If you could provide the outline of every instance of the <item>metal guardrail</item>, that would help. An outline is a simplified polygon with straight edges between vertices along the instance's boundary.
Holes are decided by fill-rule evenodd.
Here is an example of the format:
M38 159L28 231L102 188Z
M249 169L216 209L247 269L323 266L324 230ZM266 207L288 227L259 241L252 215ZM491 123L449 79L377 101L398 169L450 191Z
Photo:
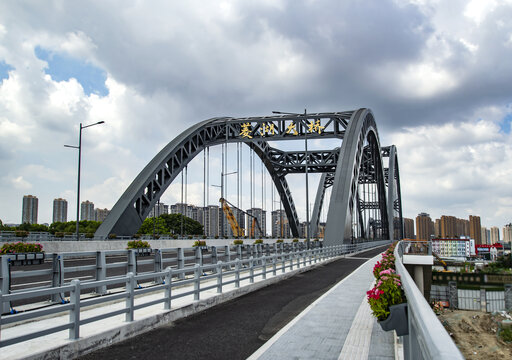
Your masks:
M402 256L404 253L403 242L399 242L394 251L396 272L401 276L402 286L407 297L409 334L403 337L404 345L404 357L406 360L411 359L452 359L463 360L464 358L446 330L436 316L406 269L402 262Z
M3 255L0 259L0 290L3 294L20 292L26 290L14 290L11 286L12 281L21 281L37 277L43 285L31 287L31 290L45 289L69 284L72 279L79 277L92 276L91 281L99 281L131 272L137 275L143 267L152 272L160 272L168 266L178 269L183 269L186 265L197 264L216 263L220 260L228 262L235 258L246 259L251 257L259 258L265 255L287 253L305 249L306 245L300 242L266 244L213 246L182 248L151 249L154 256L149 258L138 256L137 249L125 250L95 251L83 252L45 253L48 267L51 263L51 268L42 269L41 267L23 266L13 266L15 255ZM63 294L52 293L44 295L52 302L62 302ZM92 290L97 294L103 295L107 293L107 287L102 285ZM74 266L67 266L71 262L80 260L88 260L91 264ZM4 303L0 310L3 314L11 311L9 303ZM314 248L319 248L323 244L315 241L310 244Z
M344 245L306 250L300 250L256 258L240 259L225 262L219 261L215 264L204 265L197 264L179 269L168 267L163 271L136 275L130 272L124 276L98 281L82 282L77 279L72 280L71 284L44 289L32 290L9 294L0 294L0 304L16 300L48 295L56 295L62 293L69 293L69 303L49 307L0 317L0 326L26 320L33 320L65 311L69 311L69 322L67 323L0 341L0 347L6 346L64 330L69 330L69 339L78 339L81 333L79 326L125 313L125 321L129 322L133 321L135 311L146 307L163 303L165 311L170 309L172 300L184 296L193 295L194 300L199 300L201 292L215 288L221 294L225 285L234 284L235 288L239 288L241 281L248 280L252 284L257 276L265 279L270 272L275 277L278 272L285 273L287 269L291 270L309 265L345 254L364 250L389 243L389 241L375 242L350 245ZM125 299L125 304L124 308L84 319L80 317L82 309L95 305ZM94 289L116 284L124 285L124 290L115 294L95 298L81 299L80 295L83 290ZM159 299L153 300L135 305L133 300L138 296L163 290L163 296ZM173 295L172 288L193 283L193 289ZM137 282L152 280L158 285L146 288L137 288ZM215 280L215 283L204 286L205 281ZM163 278L162 282L158 281Z

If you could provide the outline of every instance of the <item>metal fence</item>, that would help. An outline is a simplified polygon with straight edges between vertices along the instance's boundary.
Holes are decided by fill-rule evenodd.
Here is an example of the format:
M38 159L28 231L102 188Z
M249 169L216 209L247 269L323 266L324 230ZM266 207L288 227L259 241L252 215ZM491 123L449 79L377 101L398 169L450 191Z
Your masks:
M0 305L14 301L47 296L56 297L62 294L69 295L69 302L30 311L0 317L0 326L11 324L26 320L33 320L65 311L69 311L69 322L64 324L0 341L0 347L17 343L64 330L69 330L69 339L77 339L80 335L80 326L117 315L125 314L125 321L133 321L135 311L149 306L163 303L166 310L170 309L172 300L182 296L193 295L194 300L199 300L202 291L216 289L217 293L222 293L224 286L232 284L238 289L241 281L248 280L252 284L256 278L266 279L268 274L276 275L297 268L305 267L330 258L387 244L389 241L378 242L310 249L300 249L288 252L282 251L278 253L245 259L238 259L206 264L200 262L180 268L168 267L162 270L137 275L131 271L124 275L112 278L85 282L75 279L69 283L53 287L28 290L7 294L0 293ZM125 306L121 309L84 319L80 318L81 310L90 306L103 304L117 300L125 300ZM103 288L108 286L121 287L120 291L109 295L83 299L80 295L91 290ZM142 294L162 292L162 298L135 305L134 299ZM193 283L191 290L175 294L172 289ZM145 288L140 287L136 284L151 280L155 285Z
M507 284L504 291L494 290L491 291L484 288L474 290L474 289L456 289L456 283L452 283L456 290L453 294L457 297L450 296L449 286L443 285L432 285L430 296L431 301L446 301L450 307L455 309L492 312L499 311L508 311L512 309L512 291L506 292L507 288L512 288L512 285Z

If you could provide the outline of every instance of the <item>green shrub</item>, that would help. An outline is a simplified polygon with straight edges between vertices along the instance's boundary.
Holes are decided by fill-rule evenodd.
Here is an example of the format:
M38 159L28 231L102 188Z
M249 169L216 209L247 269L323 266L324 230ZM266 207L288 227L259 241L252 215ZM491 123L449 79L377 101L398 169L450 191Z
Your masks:
M243 240L241 239L235 239L233 242L234 245L241 245L243 244Z
M118 236L114 233L112 233L108 235L108 238L111 239L116 239L117 237Z
M87 238L94 238L94 233L86 233L85 236Z
M132 237L132 238L137 239L141 238L140 237L140 234L134 234Z
M56 232L55 235L56 238L63 238L64 236L64 232Z
M262 244L263 242L263 240L261 239L256 239L254 242L254 244Z
M15 243L4 243L2 247L0 249L0 254L5 254L24 253L43 252L43 247L41 244L37 243L30 243L19 242Z
M190 235L189 234L188 239L193 239L193 237L194 236Z
M200 240L196 240L193 244L192 246L195 247L202 246L206 246L206 241Z
M276 243L282 243L285 241L282 239L278 239L277 238Z
M149 243L147 241L139 240L132 240L127 242L127 248L130 249L145 248L149 248L151 247Z
M291 241L295 243L299 242L299 239L295 238Z

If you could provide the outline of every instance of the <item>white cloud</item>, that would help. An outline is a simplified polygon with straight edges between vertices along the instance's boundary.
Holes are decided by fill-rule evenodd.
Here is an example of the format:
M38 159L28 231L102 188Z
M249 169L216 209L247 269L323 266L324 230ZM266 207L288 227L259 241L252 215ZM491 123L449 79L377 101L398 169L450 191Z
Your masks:
M24 179L23 176L18 176L18 177L11 179L11 182L16 189L24 190L28 190L32 188L33 187L32 184Z

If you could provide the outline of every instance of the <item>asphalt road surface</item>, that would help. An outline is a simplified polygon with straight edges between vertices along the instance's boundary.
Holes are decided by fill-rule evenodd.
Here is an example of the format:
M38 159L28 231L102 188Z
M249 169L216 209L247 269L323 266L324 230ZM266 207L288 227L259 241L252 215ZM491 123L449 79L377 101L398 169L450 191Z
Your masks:
M297 275L272 285L180 320L111 346L78 358L83 360L112 359L246 359L276 333L310 304L353 271L368 259L385 250L385 246L359 254L354 258L344 258Z

